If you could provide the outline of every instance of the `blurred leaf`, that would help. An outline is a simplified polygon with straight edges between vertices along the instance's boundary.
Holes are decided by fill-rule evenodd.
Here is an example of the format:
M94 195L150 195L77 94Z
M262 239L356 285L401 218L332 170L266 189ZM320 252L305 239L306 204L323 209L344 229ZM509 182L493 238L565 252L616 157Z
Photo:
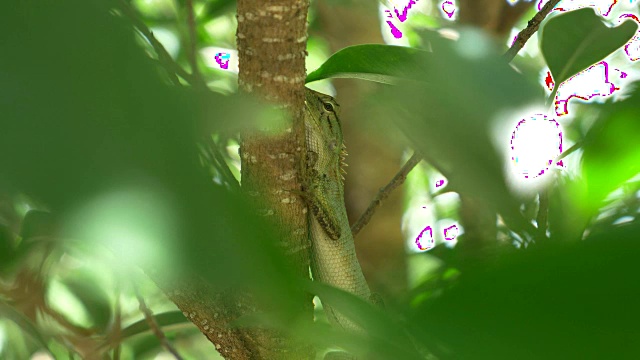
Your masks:
M246 315L234 322L233 326L244 327L258 326L263 328L278 329L301 341L309 343L320 349L339 347L363 359L423 359L405 329L392 320L389 315L369 302L342 290L318 282L307 281L309 291L319 296L323 302L327 303L366 330L366 334L362 332L351 332L342 329L338 330L328 324L316 321L311 323L306 319L285 324L278 324L271 315L263 312L258 312Z
M585 195L585 189L583 179L574 179L568 176L561 176L558 180L550 189L549 196L549 228L551 241L555 243L562 242L576 242L581 240L584 232L589 222L590 214L581 206Z
M412 81L397 87L387 87L381 95L370 102L371 109L367 116L386 125L392 118L413 144L437 170L447 177L453 190L477 196L501 211L505 220L520 228L532 228L520 215L503 178L503 163L492 142L490 132L498 115L511 114L517 116L516 107L539 102L542 98L542 92L538 85L529 82L500 58L501 54L490 39L478 31L462 29L458 41L447 40L432 32L424 33L433 50L420 70L411 75Z
M15 247L14 242L13 235L9 229L5 225L0 224L0 273L4 273L7 269L10 264L14 261L15 251Z
M92 325L98 328L100 332L104 332L109 324L112 316L112 306L108 296L104 288L106 284L96 282L96 279L86 274L78 274L75 276L66 278L61 282L83 305L93 324Z
M610 102L600 106L599 118L586 135L583 156L582 172L586 187L586 197L583 204L592 211L600 207L602 201L610 193L632 177L640 172L640 122L637 115L640 110L640 92L637 88L632 96L621 102Z
M62 218L65 236L99 242L114 252L117 258L126 258L152 246L170 252L169 265L161 268L174 273L185 270L199 274L220 288L231 286L249 286L284 311L291 309L299 289L290 277L290 268L281 255L264 220L254 214L246 200L215 185L199 162L197 143L223 124L237 124L247 118L260 118L263 112L248 112L243 99L226 106L229 97L169 86L160 75L154 63L136 41L133 27L127 20L115 14L103 2L74 0L42 0L36 6L30 2L1 2L0 7L0 43L9 50L0 59L0 73L0 127L0 179L41 202Z
M425 51L407 47L371 44L365 44L344 48L334 54L317 69L309 74L306 79L307 83L328 78L353 78L385 83L394 83L398 78L411 79L416 71L420 71L426 64L429 54Z
M584 8L558 15L548 20L541 30L540 48L554 79L556 89L564 81L593 64L603 59L631 39L637 30L637 24L632 21L626 21L622 24L614 28L610 28L602 22L602 18L597 15L592 8Z
M640 309L634 305L640 295L640 289L637 285L637 259L640 254L640 223L630 226L618 227L606 234L587 238L583 242L539 248L531 248L498 261L494 265L463 274L457 286L440 297L422 305L413 312L406 315L420 339L442 359L605 359L633 359L640 353L640 345L636 340L640 334L637 324L640 319Z
M207 3L203 11L201 16L205 22L215 18L227 12L233 11L237 5L235 0L211 0L207 2Z
M57 235L57 221L51 213L37 210L29 210L23 219L20 230L20 240L8 259L2 263L3 271L8 272L14 272L24 265L26 260L31 258L36 251L42 251L43 256L49 257L55 254L59 256L63 253L59 251L55 252L53 251L61 240Z
M154 318L159 326L164 331L168 330L165 328L177 325L184 325L195 328L191 322L185 317L181 311L171 311L167 312L154 314ZM146 334L152 332L146 319L144 318L135 322L122 329L120 335L120 344L137 335ZM97 349L105 349L116 345L113 340L107 340L100 345ZM151 336L157 339L155 335ZM144 351L149 350L146 347ZM155 345L160 345L154 342Z
M154 314L154 318L160 327L164 327L174 325L183 324L187 324L192 325L189 321L183 314L181 311L171 311L167 312ZM145 318L137 321L123 329L121 335L123 340L136 335L147 332L151 331L148 323Z
M366 358L371 358L372 354L379 355L375 358L384 359L398 358L407 359L418 359L422 358L407 335L406 331L396 323L384 312L370 303L354 295L339 289L316 282L309 282L310 291L318 296L323 302L329 304L335 309L365 329L371 338L369 353Z
M43 236L53 236L55 233L57 224L55 219L51 213L45 211L35 210L30 210L25 216L23 220L20 232L20 236L24 239Z
M26 317L4 301L0 300L0 317L8 319L14 322L22 331L28 335L43 349L48 349L47 343L44 336L31 321L31 320Z

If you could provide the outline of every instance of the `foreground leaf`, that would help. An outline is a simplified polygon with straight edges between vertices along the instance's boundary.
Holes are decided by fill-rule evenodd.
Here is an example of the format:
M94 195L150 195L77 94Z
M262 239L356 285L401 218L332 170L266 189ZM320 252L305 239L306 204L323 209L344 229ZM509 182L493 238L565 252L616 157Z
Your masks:
M633 37L638 27L634 21L629 20L614 28L610 28L603 23L601 18L590 8L584 8L553 17L542 27L541 32L540 48L554 79L556 89L564 81L593 64L601 60L622 46Z
M429 53L425 51L407 47L371 44L365 44L344 48L334 54L317 69L309 74L306 79L307 83L328 78L352 78L384 83L394 83L399 79L409 79L425 66Z

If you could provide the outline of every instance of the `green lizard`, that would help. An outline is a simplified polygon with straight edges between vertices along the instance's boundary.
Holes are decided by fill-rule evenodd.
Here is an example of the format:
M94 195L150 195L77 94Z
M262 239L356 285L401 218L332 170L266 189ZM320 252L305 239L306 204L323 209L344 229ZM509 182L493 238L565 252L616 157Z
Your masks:
M372 296L356 256L353 237L349 225L344 202L344 188L341 163L344 155L346 155L340 121L338 115L339 106L331 96L306 89L306 102L305 127L307 152L304 161L304 185L306 192L305 197L312 214L310 218L310 228L312 248L312 273L315 280L346 291L370 301ZM335 327L349 331L362 331L360 327L329 306L323 304L325 312L331 324Z

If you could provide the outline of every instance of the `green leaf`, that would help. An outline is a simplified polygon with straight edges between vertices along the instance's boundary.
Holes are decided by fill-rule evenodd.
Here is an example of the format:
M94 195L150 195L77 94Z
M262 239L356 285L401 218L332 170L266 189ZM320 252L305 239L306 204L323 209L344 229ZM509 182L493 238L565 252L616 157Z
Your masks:
M521 359L630 359L638 356L640 345L636 340L640 333L637 324L640 319L640 308L633 305L640 296L640 289L637 285L637 259L640 254L640 225L637 221L631 225L618 227L597 236L591 235L582 241L569 244L557 242L544 246L537 246L503 257L463 274L453 288L444 290L441 297L435 297L417 307L405 316L418 338L441 359L490 359L494 360Z
M206 22L215 18L221 15L226 12L232 11L237 5L236 0L214 0L212 1L208 1L200 17L203 22Z
M13 263L15 254L15 244L14 237L10 230L6 225L0 224L0 272L6 271L10 264Z
M154 317L159 327L166 331L166 329L164 328L179 325L184 325L190 327L194 327L192 323L186 318L181 311L169 311L162 313L154 314ZM122 329L120 336L120 344L132 337L142 334L150 333L152 330L149 325L148 321L144 318L141 319ZM106 340L98 348L98 350L102 350L118 345L112 341L114 340Z
M306 280L306 289L311 293L318 295L324 304L329 304L336 310L367 331L366 335L361 332L348 332L343 329L338 330L325 323L317 321L311 323L306 319L300 319L283 324L276 322L271 314L263 312L257 312L245 315L233 322L232 326L239 327L249 327L256 326L261 328L276 329L284 332L295 338L312 344L319 348L338 346L364 359L422 359L406 330L395 321L385 312L368 302L348 292L314 281Z
M154 318L160 327L166 327L174 325L188 324L188 326L193 326L185 317L181 311L170 311L165 313L154 314ZM148 321L146 319L142 319L128 326L122 330L122 336L121 334L123 340L136 335L147 332L151 331Z
M586 187L586 197L583 205L590 210L598 209L606 196L625 182L640 172L640 122L637 115L640 111L640 91L636 90L632 96L622 102L608 103L600 106L601 111L597 120L585 137L584 153L582 159L582 172Z
M8 50L0 58L0 73L0 102L0 179L55 212L60 219L64 237L79 239L114 252L117 259L125 261L163 252L170 254L163 260L172 265L160 268L174 274L182 270L201 274L218 288L233 286L253 287L283 309L292 310L298 290L290 278L292 271L263 219L254 213L246 200L215 184L199 162L197 145L223 124L236 124L244 118L260 119L264 112L245 113L247 102L225 105L231 98L216 94L171 86L163 79L162 71L141 46L131 22L109 10L109 3L77 0L54 1L46 0L36 6L30 2L14 3L0 2L0 41Z
M12 321L18 326L27 334L43 349L49 350L46 342L45 338L31 321L31 320L26 317L10 305L0 299L0 318L4 318L8 319Z
M631 39L637 30L637 24L629 20L614 28L610 28L602 22L602 18L595 14L594 10L590 8L584 8L553 17L543 26L541 33L540 48L554 79L556 89L564 81L593 64L603 59Z
M523 115L513 111L516 107L541 102L543 93L538 85L532 83L512 69L501 57L501 51L492 47L493 42L480 32L466 29L457 41L446 40L436 34L427 32L427 41L433 49L422 68L411 75L411 81L396 87L386 87L381 95L371 100L365 119L376 119L385 127L392 119L405 134L415 148L423 154L428 162L449 179L450 187L456 191L477 196L503 212L505 216L518 215L503 175L503 162L492 141L492 122L498 114L509 114L517 118ZM524 229L532 227L520 216L517 227Z
M393 83L400 78L409 79L426 65L426 60L429 56L428 52L407 47L371 44L353 46L342 49L334 54L317 69L308 75L306 81L307 83L328 78L352 78L384 83Z
M67 288L82 304L90 318L92 325L96 327L101 331L105 330L111 319L111 303L108 296L105 291L104 287L104 283L97 282L95 278L85 273L76 273L74 276L66 278L62 282Z

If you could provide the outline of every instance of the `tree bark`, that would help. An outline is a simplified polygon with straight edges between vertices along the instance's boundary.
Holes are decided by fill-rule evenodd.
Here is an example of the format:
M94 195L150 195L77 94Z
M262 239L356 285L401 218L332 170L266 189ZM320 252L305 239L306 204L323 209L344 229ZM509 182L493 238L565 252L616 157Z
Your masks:
M290 259L299 275L303 277L309 277L309 251L310 247L307 225L307 208L303 201L291 191L300 191L299 163L304 150L304 127L303 120L304 102L305 60L306 52L308 0L239 0L237 6L238 27L236 36L239 60L239 85L242 90L284 105L289 109L292 117L285 129L280 129L270 135L256 130L248 130L242 134L241 150L242 190L253 199L260 213L268 217L278 233L281 246ZM245 337L252 340L252 347L256 350L255 359L303 359L313 357L313 349L301 344L293 343L283 335L270 330L250 329ZM311 294L299 299L300 308L293 311L305 315L311 322L313 308Z

